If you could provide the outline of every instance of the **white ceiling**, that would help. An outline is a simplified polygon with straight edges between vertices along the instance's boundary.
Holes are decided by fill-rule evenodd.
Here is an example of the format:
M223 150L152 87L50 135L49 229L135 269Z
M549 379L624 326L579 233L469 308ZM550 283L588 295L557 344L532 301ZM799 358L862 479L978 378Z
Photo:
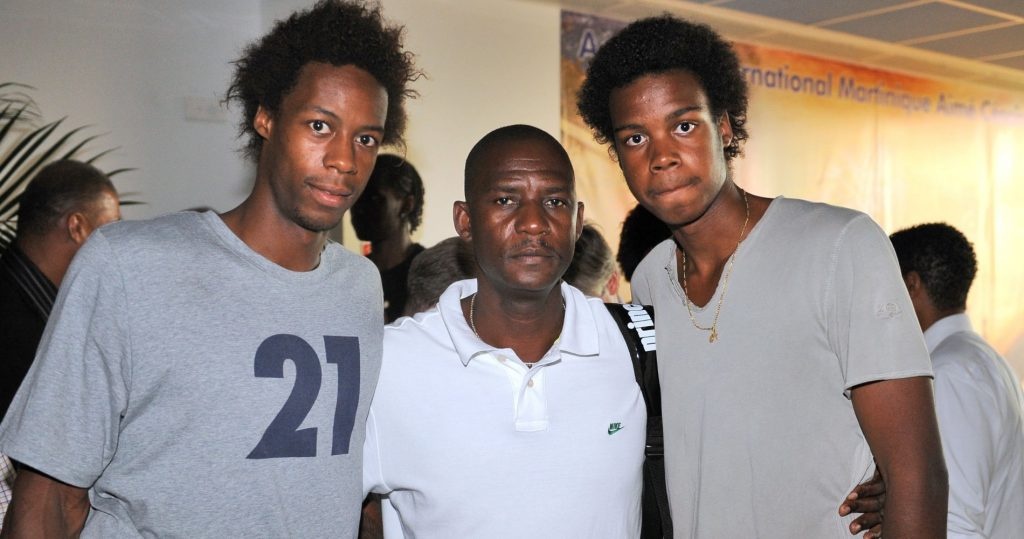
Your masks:
M924 74L971 80L1024 90L1024 0L695 0L539 0L561 5L565 8L616 18L630 19L669 11L710 24L732 39L762 43Z

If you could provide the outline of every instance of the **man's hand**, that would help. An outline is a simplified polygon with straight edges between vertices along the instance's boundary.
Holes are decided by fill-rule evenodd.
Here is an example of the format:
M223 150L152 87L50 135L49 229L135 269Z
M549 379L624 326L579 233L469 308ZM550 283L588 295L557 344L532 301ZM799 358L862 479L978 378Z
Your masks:
M882 533L883 513L885 498L885 484L879 471L876 469L874 476L868 481L857 486L848 496L839 509L839 515L844 516L854 513L864 513L849 524L850 534L855 535L865 530L869 531L864 535L864 539L875 539L880 538Z

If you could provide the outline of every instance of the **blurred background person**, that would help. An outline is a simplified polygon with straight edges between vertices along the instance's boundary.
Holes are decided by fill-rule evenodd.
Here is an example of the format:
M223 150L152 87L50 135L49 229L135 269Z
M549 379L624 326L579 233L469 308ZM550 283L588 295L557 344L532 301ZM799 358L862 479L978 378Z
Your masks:
M419 174L413 166L401 157L383 153L379 157L365 189L351 209L351 221L358 239L371 243L369 257L381 273L385 311L385 321L389 323L404 313L407 294L407 277L413 260L425 247L412 241L412 233L421 225L424 200L424 187Z
M566 282L582 291L585 295L601 298L606 302L622 302L618 295L620 278L610 246L593 223L586 223L576 244L572 260L563 277Z
M408 316L428 310L437 303L442 293L454 282L475 277L475 260L470 246L458 237L450 237L418 254L412 262L409 270L407 283L408 294L403 315Z
M15 240L0 259L0 393L0 418L4 415L25 374L30 366L61 282L74 255L92 232L106 223L120 219L119 197L113 184L103 172L88 164L71 160L62 160L47 165L29 182L21 196Z
M4 416L14 396L31 365L61 282L74 255L93 230L109 222L120 219L119 197L113 184L103 172L88 164L71 160L55 161L42 168L26 187L20 198L16 238L0 258L0 419ZM15 471L7 457L0 454L0 529L10 500Z
M960 231L944 223L917 225L891 234L891 240L933 363L936 410L944 455L949 474L948 537L1012 538L1024 534L1024 396L1017 376L1006 361L974 331L966 311L966 300L977 270L976 256L972 245Z
M619 246L616 258L626 281L630 281L636 268L641 261L653 247L670 237L671 233L668 227L645 208L638 204L628 213L623 222L620 234Z

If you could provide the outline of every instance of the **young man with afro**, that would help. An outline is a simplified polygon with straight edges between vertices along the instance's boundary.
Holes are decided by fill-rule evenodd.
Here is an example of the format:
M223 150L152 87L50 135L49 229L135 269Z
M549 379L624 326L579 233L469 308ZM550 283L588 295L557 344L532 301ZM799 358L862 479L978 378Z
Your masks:
M772 199L749 194L732 181L731 166L746 139L747 88L735 51L709 27L666 16L636 21L608 41L594 57L578 99L579 110L601 143L610 143L633 196L672 230L672 237L651 250L631 280L635 301L655 305L669 502L676 537L842 537L860 527L835 510L853 486L878 467L886 483L885 536L940 537L945 533L946 478L932 399L931 368L887 235L865 214L848 209L782 197Z
M278 24L239 59L227 98L243 104L247 154L256 161L256 180L248 199L226 214L185 212L142 222L117 223L97 231L80 251L66 276L38 356L0 429L0 450L22 464L4 532L15 538L60 535L94 537L176 536L187 537L354 537L358 528L364 424L379 369L382 333L380 279L371 263L326 239L364 187L381 144L401 141L407 85L418 74L401 45L402 29L385 24L378 10L336 0L327 0Z

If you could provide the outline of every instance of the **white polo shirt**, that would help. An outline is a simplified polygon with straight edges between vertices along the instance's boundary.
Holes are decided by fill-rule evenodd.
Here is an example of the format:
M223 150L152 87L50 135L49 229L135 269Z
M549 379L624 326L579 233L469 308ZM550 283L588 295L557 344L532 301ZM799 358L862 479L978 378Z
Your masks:
M923 333L934 367L935 404L944 454L949 475L948 538L969 538L1010 539L1024 535L1024 396L1017 376L1007 362L975 332L966 314L956 314L939 319Z
M600 300L589 298L567 284L560 285L567 311L560 339L533 368L527 368L511 349L494 349L475 336L461 311L460 300L476 292L476 279L457 282L447 289L436 308L385 327L383 367L368 419L363 473L365 490L387 495L399 515L405 538L629 538L639 536L643 454L647 414L622 335Z

